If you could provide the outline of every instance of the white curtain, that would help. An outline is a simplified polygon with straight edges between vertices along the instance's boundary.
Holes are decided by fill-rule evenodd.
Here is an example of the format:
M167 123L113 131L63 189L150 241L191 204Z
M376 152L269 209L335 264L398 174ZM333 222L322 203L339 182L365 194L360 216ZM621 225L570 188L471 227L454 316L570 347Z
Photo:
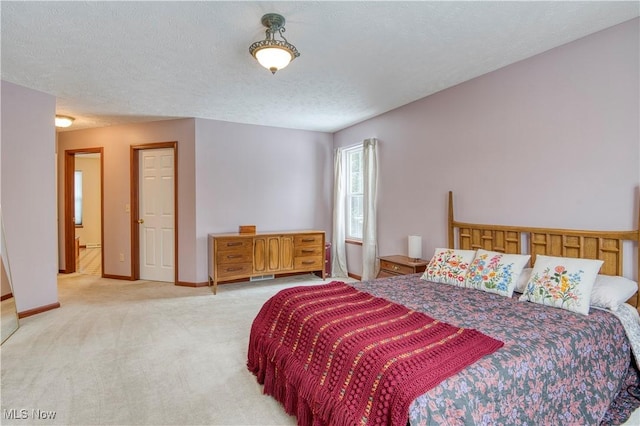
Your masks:
M363 264L362 281L376 278L378 270L379 264L377 249L377 216L376 212L377 198L378 163L377 154L377 139L371 138L363 141L363 182L364 186L363 191L363 242L362 246L363 260Z
M334 199L333 222L332 245L332 277L338 277L347 278L346 248L345 240L346 228L346 213L345 209L346 197L346 182L343 171L344 167L344 159L343 148L338 148L335 153L334 164Z

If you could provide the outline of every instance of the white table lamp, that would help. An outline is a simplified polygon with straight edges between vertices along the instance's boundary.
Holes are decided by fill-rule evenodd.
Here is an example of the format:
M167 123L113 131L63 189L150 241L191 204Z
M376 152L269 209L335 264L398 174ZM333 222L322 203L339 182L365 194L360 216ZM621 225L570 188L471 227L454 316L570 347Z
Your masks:
M421 236L415 235L408 235L408 257L415 261L420 260L422 256L422 240Z

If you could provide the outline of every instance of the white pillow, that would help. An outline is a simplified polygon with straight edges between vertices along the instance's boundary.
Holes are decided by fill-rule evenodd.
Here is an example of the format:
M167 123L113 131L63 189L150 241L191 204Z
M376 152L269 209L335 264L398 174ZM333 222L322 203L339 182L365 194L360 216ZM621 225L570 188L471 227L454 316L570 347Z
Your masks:
M521 273L517 281L514 291L520 293L524 293L527 287L528 282L531 276L531 274L533 270L533 268L524 268Z
M624 277L619 276L597 275L591 294L591 304L592 306L616 310L619 306L623 304L637 292L638 288L638 283Z
M475 257L470 265L466 278L466 287L473 288L492 293L500 294L504 296L511 297L522 270L529 260L530 255L507 254L503 253L478 249Z
M590 305L591 293L597 274L604 261L578 258L569 258L538 255L525 291L519 300L532 302L559 308L582 314L588 315Z
M467 273L470 264L474 259L476 252L475 250L464 250L456 249L436 248L434 254L426 268L425 272L421 278L425 280L441 283L449 284L464 287Z

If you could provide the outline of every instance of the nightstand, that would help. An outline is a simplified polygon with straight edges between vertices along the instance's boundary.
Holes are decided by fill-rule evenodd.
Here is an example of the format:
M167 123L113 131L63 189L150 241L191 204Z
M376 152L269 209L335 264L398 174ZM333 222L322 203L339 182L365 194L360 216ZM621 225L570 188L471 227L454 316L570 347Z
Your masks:
M424 272L429 262L421 259L415 261L415 260L403 255L393 255L389 256L380 257L380 270L376 278L392 277L392 276L412 274L417 273Z

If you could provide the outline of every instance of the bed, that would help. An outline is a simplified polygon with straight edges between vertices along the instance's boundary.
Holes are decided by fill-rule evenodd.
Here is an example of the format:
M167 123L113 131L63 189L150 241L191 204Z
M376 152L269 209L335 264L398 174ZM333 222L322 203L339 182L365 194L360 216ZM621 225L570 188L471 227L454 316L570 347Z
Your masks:
M625 247L637 247L640 231L589 231L464 223L454 220L453 193L449 193L448 227L449 247L440 253L469 253L473 260L456 263L468 277L487 266L486 253L501 253L524 264L512 294L502 294L500 288L469 288L452 273L443 282L433 274L415 274L347 284L336 282L319 286L283 290L265 304L253 323L248 350L248 367L264 385L264 391L281 402L288 413L296 415L299 424L461 424L616 424L624 421L640 403L634 396L639 382L635 359L640 353L640 322L638 318L638 283L622 278ZM563 306L552 307L533 299L544 293L543 288L535 285L546 260L557 262L560 257L567 267L555 267L547 274L567 288L577 274L570 268L577 263L581 273L593 266L594 281L607 282L596 302L596 284L581 288L592 296L581 308L577 290L568 297L552 299ZM628 287L622 300L610 301L620 281ZM389 355L380 353L384 345L393 346ZM636 272L640 263L640 253L634 260Z

